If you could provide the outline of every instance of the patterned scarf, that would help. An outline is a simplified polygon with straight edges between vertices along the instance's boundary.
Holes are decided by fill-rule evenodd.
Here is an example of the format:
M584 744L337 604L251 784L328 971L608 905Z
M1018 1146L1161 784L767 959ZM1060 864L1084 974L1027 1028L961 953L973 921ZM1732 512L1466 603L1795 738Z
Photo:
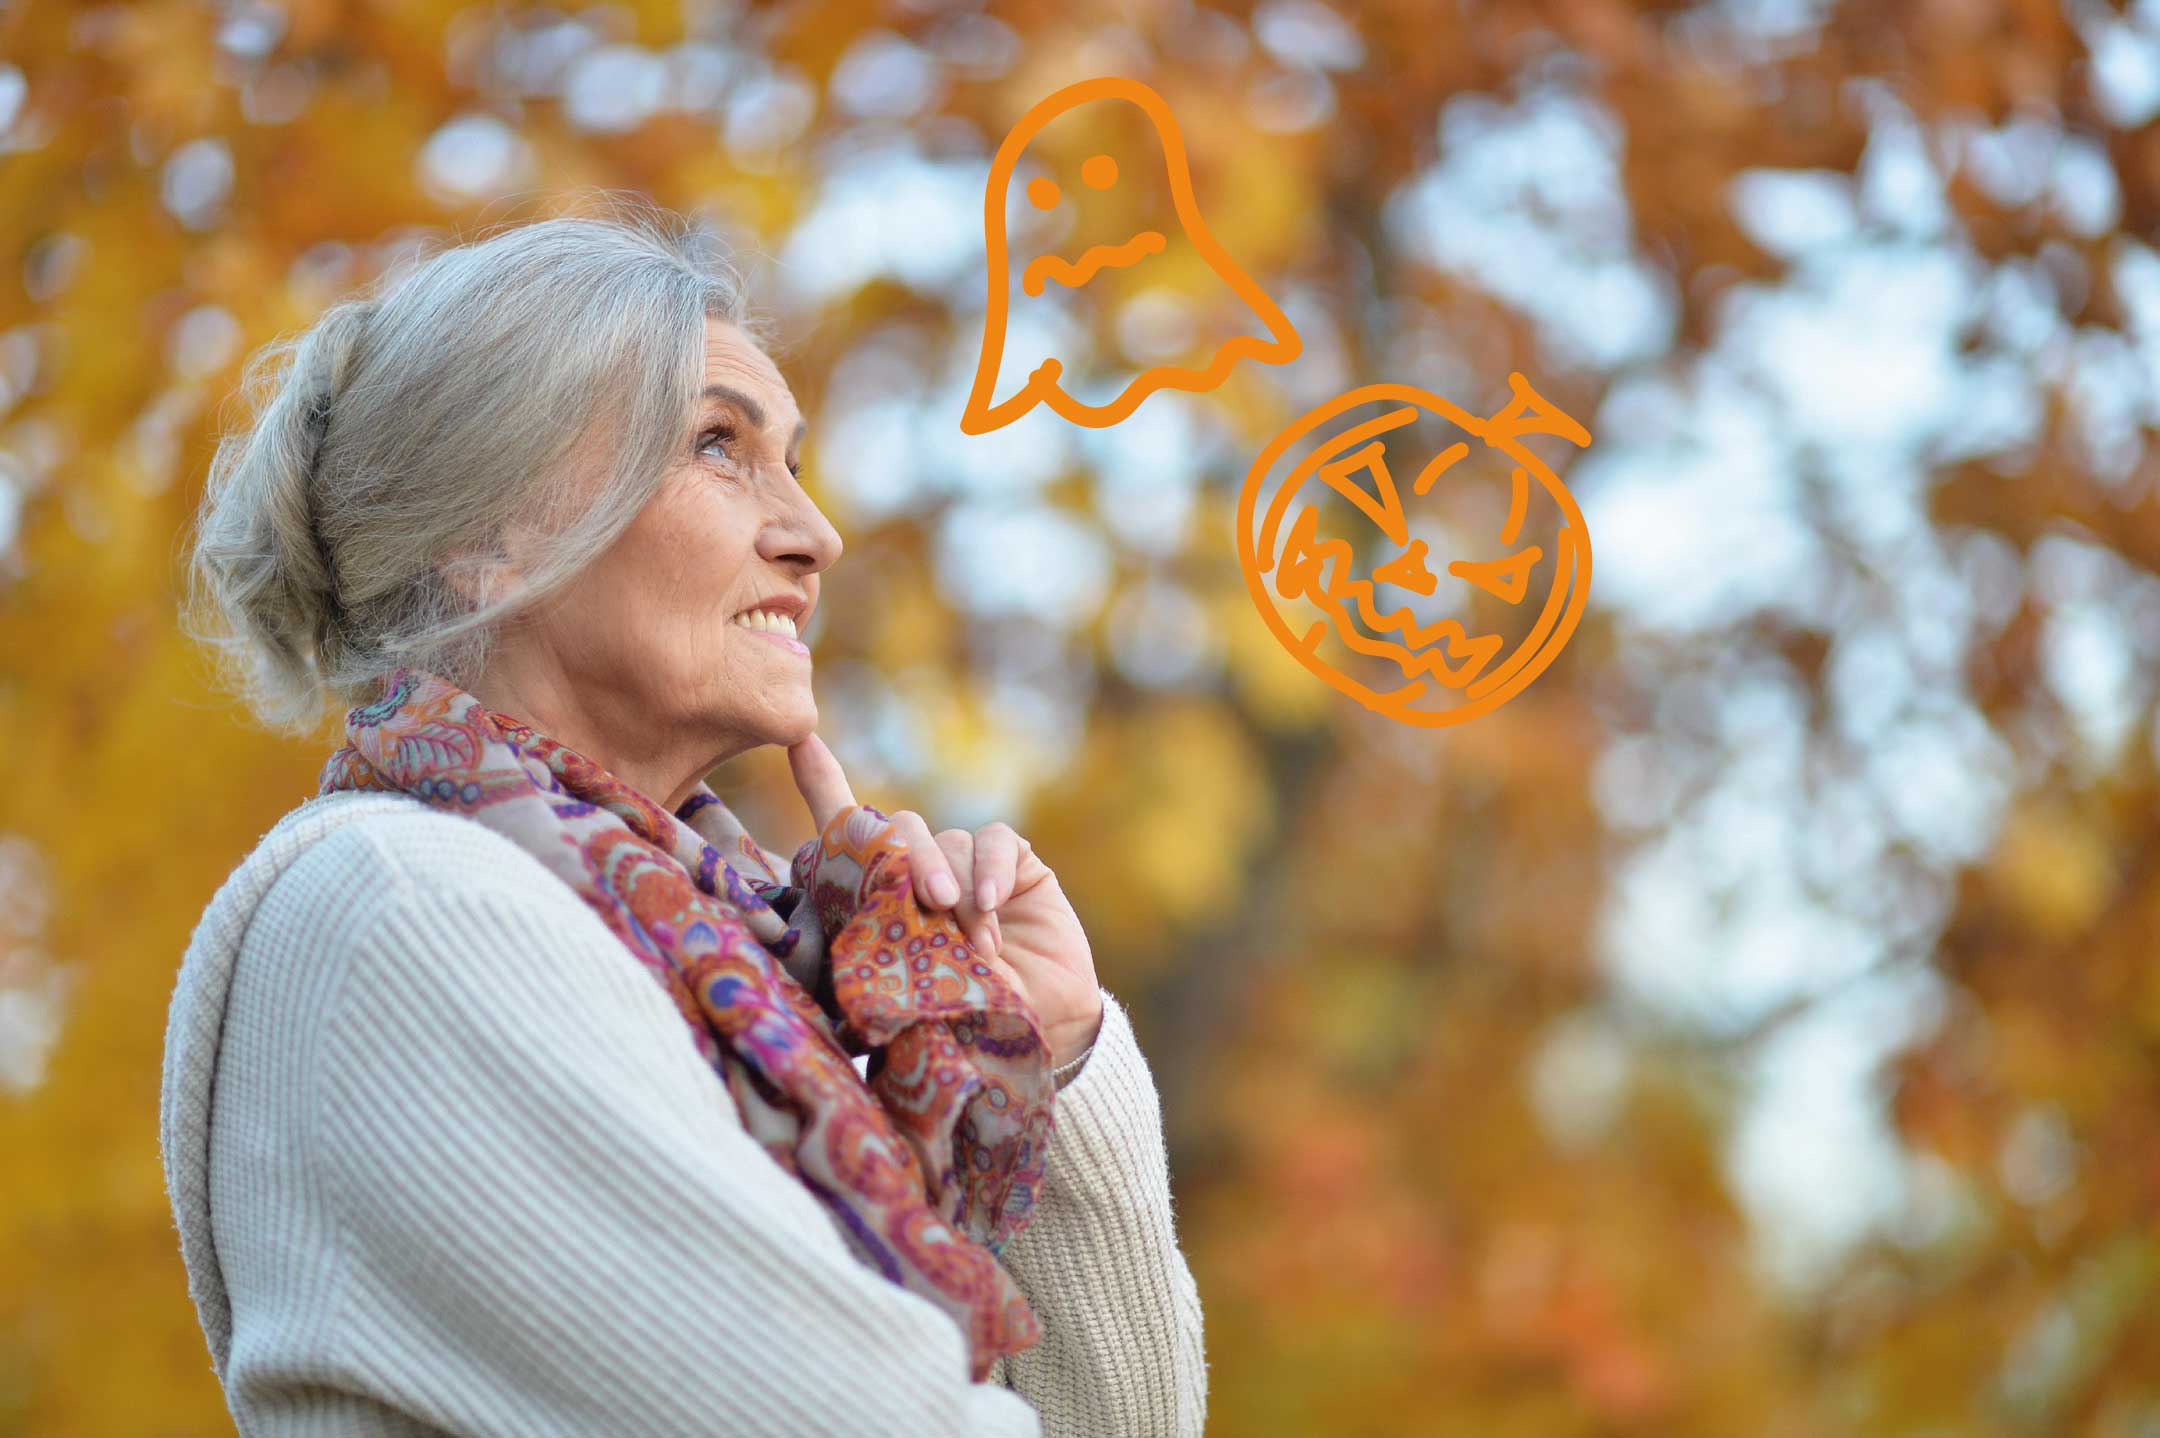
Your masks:
M752 1136L827 1207L861 1262L950 1312L969 1340L974 1381L985 1381L993 1360L1039 1342L1038 1319L997 1258L1029 1221L1056 1124L1047 1048L1026 998L972 951L950 916L917 907L904 843L882 813L863 805L844 811L795 855L789 884L705 783L672 814L582 755L424 670L396 669L380 700L348 711L345 744L324 763L320 790L398 790L475 819L516 842L571 885L674 999L699 1050L727 1085ZM867 1083L849 1059L872 1054Z

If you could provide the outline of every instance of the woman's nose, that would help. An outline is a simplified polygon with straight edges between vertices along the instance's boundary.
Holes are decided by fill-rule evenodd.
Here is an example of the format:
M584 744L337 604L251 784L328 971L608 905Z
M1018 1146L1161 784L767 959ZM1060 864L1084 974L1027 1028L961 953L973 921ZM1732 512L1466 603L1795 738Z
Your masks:
M771 561L796 565L806 573L816 573L828 567L840 557L844 545L838 532L798 483L794 485L796 502L788 513L766 527L759 546L762 556Z

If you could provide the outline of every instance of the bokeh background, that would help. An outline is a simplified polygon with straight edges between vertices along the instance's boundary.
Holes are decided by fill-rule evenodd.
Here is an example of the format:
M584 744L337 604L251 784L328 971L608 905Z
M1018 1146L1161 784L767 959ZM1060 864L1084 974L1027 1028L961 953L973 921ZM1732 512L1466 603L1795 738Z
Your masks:
M699 215L739 249L811 427L806 473L848 540L817 645L826 728L866 798L957 824L1013 817L1065 876L1163 1088L1183 1237L1207 1306L1212 1434L2160 1435L2160 784L2155 784L2160 571L2160 5L2096 0L1244 1L525 4L0 3L0 1427L6 1435L211 1434L230 1430L187 1297L155 1148L162 1029L177 959L211 891L312 781L328 744L254 729L175 627L178 545L246 355L427 246L627 190ZM1489 413L1516 368L1593 431L1587 453L1557 453L1596 550L1588 616L1561 660L1505 709L1453 730L1417 731L1373 717L1306 674L1269 637L1236 570L1231 513L1248 458L1294 415L1356 382L1412 382ZM977 440L956 427L981 332L983 174L1010 123L1054 87L1100 73L1148 80L1180 116L1215 234L1293 317L1307 353L1198 397L1163 393L1106 431L1034 416ZM1133 364L1205 318L1206 293L1110 286L1072 297L1048 320L1083 365ZM809 825L769 754L715 776L773 844Z

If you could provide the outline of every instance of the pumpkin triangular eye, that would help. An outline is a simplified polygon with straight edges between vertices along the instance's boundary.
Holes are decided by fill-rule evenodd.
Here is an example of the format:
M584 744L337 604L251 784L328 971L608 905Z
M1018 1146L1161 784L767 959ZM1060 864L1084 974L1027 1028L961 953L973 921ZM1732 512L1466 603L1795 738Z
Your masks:
M1542 548L1532 546L1501 559L1492 561L1453 561L1448 567L1448 573L1513 604L1521 602L1527 593L1529 572L1542 556Z
M1413 540L1406 550L1396 558L1374 568L1372 578L1375 582L1398 586L1424 596L1431 596L1437 590L1438 580L1424 561L1428 546L1425 540Z
M1338 493L1349 500L1395 543L1401 545L1407 542L1407 525L1400 496L1386 462L1384 443L1374 440L1345 458L1323 465L1319 477ZM1369 490L1357 483L1353 477L1361 471L1371 475L1372 484Z

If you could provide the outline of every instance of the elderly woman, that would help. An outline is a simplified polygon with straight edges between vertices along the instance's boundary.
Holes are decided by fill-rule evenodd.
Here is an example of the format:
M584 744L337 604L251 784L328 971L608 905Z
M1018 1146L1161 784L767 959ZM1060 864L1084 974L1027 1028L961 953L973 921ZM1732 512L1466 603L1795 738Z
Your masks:
M804 424L785 380L746 326L733 273L674 216L643 212L530 224L436 254L393 288L340 304L250 369L264 390L253 426L220 445L194 539L194 632L217 643L267 723L308 730L327 699L349 707L319 788L273 826L213 898L182 963L167 1034L160 1142L192 1294L228 1404L244 1434L1013 1435L1199 1434L1206 1390L1199 1297L1175 1236L1158 1098L1125 1012L1097 983L1087 938L1050 868L1007 825L934 833L920 816L861 807L819 738L806 627L842 542L799 481ZM785 864L752 842L704 780L717 764L766 743L785 746L818 834Z

